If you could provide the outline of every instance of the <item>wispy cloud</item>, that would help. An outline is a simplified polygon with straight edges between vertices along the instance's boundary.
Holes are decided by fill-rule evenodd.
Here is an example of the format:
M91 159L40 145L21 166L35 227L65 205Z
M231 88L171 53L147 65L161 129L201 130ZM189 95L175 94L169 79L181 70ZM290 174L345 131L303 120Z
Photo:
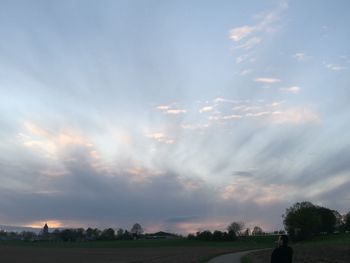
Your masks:
M291 93L296 94L300 92L301 90L302 89L298 86L292 86L290 87L284 88L280 88L280 91L286 93Z
M156 109L161 110L166 110L170 109L170 106L164 105L159 105L161 106L157 106Z
M211 126L209 125L211 124L205 123L207 124L195 124L185 123L187 124L183 124L182 123L181 128L191 130L200 130L205 129Z
M276 123L287 123L294 124L313 123L318 123L320 122L320 118L316 112L309 108L305 107L299 107L297 108L290 108L285 110L272 112L272 121Z
M263 77L258 77L260 78L255 78L255 80L253 81L260 83L268 84L272 84L276 83L281 82L281 80L277 78Z
M156 109L162 111L164 113L174 115L180 114L184 114L188 111L187 110L179 108L174 108L173 106L169 105L160 105L156 107Z
M233 48L240 49L250 49L262 42L262 36L256 36L257 33L270 33L276 31L277 27L276 22L280 20L280 15L284 10L288 8L288 4L285 0L277 5L275 9L271 11L261 15L256 16L258 20L254 25L245 25L237 27L232 28L229 32L229 38L235 42L235 43L240 42L245 39L249 39L245 43L237 45Z
M266 111L262 112L252 113L247 113L246 116L249 117L260 117L265 116L270 114L270 112Z
M249 39L244 43L236 46L235 45L234 49L247 49L247 50L251 49L262 42L262 38L258 37L253 37Z
M342 65L336 64L326 64L326 66L325 64L326 68L327 68L331 70L336 71L346 70L347 68L347 67Z
M213 110L214 108L211 106L204 106L206 107L202 107L199 111L201 113L205 112L209 112Z
M254 26L240 26L242 27L237 27L230 30L230 39L237 42L244 38L256 30L256 27Z
M184 114L188 111L184 109L169 109L165 111L167 112L165 113L170 114L176 115L179 114Z
M293 55L293 59L294 57L297 61L301 61L300 62L305 60L306 58L306 54L301 52L300 53L296 53Z
M209 116L209 120L219 121L232 120L237 120L242 119L242 115L227 115L223 116Z
M162 132L157 132L155 133L146 134L145 137L155 140L155 141L167 144L174 144L176 140L169 138L169 136Z
M250 69L243 69L245 70L241 70L239 73L240 76L244 76L249 74L254 70Z
M228 99L220 97L218 97L214 99L214 103L223 103L221 102L228 103L234 103L238 102L236 100Z

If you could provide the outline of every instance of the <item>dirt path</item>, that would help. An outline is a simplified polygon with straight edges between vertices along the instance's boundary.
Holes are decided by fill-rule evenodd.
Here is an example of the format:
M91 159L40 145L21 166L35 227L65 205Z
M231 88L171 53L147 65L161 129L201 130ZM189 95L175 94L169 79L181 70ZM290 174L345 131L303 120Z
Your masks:
M267 250L265 249L261 249L257 250L252 250L240 252L232 253L219 256L212 259L207 263L240 263L241 261L240 262L241 257L242 257L247 254L253 252Z

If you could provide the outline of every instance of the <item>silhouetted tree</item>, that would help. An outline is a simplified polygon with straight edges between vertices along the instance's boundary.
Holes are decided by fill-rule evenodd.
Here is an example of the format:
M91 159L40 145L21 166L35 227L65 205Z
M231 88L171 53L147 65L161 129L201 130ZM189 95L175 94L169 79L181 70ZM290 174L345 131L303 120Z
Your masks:
M295 240L301 240L309 238L316 234L321 232L325 232L329 233L333 232L336 221L336 219L333 213L330 209L313 205L311 202L302 202L295 204L291 207L287 209L284 218L284 224L287 231L291 238Z
M227 228L227 229L229 233L231 232L235 233L235 237L236 236L240 235L242 230L243 230L244 226L244 223L242 222L232 222Z
M343 216L337 211L336 210L332 210L333 213L336 219L335 228L336 230L341 231L342 231L342 227L344 224L343 220Z
M345 215L344 220L344 227L345 231L350 231L350 212L349 212Z
M250 228L245 228L247 229L243 232L243 236L249 236L251 233Z
M140 224L136 223L135 223L131 229L130 232L134 237L137 237L143 234L143 230Z
M205 231L199 232L197 232L197 237L199 240L208 241L212 240L212 236L213 236L211 232L212 231L206 230Z
M26 241L30 241L35 240L33 239L37 236L36 235L34 232L26 231L22 231L20 235L22 236L22 240Z
M261 227L257 226L256 226L253 228L252 235L262 235L263 233L263 231Z
M116 237L117 239L121 239L124 233L124 230L121 228L120 227L117 231Z
M108 229L103 230L100 238L103 240L113 240L115 237L115 232L112 228L108 228Z
M215 230L212 235L212 238L214 241L218 241L223 240L223 232L216 230Z
M97 240L100 238L101 232L99 229L95 228L93 229L89 227L90 228L86 229L85 234L85 239L90 241Z

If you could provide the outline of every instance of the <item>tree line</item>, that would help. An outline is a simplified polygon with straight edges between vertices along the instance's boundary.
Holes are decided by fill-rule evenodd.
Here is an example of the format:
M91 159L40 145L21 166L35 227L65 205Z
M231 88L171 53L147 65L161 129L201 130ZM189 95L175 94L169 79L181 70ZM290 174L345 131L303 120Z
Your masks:
M340 233L350 231L350 212L342 216L338 211L334 210L324 207L312 204L311 202L305 201L296 203L289 208L287 208L285 213L283 216L283 222L286 230L291 239L296 241L309 239L317 235L323 234Z
M350 212L342 216L338 211L312 204L311 202L305 201L299 202L286 209L285 214L282 216L285 229L290 238L295 241L309 239L317 235L331 234L335 233L350 232ZM20 233L0 231L0 240L5 239L19 239L29 241L41 241L45 240L56 241L88 241L111 240L130 240L142 238L158 238L165 235L167 236L180 237L180 236L159 231L160 235L143 234L143 229L140 224L135 223L130 230L120 229L116 231L112 228L107 228L103 230L96 228L56 229L49 233L47 224L39 234L33 232L25 231ZM246 228L244 222L232 222L225 231L216 230L214 231L206 230L187 235L187 239L191 240L214 241L233 241L246 236L257 236L266 234L261 227L256 226L252 229ZM284 230L274 231L274 234L285 234Z
M39 234L29 231L23 231L19 233L13 232L0 231L0 239L12 240L35 241L61 241L66 242L89 241L118 240L131 240L136 239L142 237L143 233L143 229L139 223L135 223L129 231L125 229L120 228L116 231L112 228L107 228L103 230L96 228L78 228L56 229L51 232L47 231L49 230L46 224Z

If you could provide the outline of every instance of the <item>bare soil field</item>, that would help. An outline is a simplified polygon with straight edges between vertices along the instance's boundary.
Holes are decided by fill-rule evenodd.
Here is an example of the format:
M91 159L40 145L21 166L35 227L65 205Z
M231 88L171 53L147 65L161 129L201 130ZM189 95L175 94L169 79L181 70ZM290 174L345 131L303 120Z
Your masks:
M22 247L0 246L0 262L13 263L31 262L40 263L118 263L137 263L141 262L150 263L177 263L204 262L212 257L220 254L234 252L239 249L235 248L192 247L173 247L151 248L49 248L27 247Z
M294 263L350 263L350 244L321 244L319 245L312 246L308 245L297 245L293 246L294 251L293 262ZM269 263L272 250L265 251L255 252L247 256L255 263Z

